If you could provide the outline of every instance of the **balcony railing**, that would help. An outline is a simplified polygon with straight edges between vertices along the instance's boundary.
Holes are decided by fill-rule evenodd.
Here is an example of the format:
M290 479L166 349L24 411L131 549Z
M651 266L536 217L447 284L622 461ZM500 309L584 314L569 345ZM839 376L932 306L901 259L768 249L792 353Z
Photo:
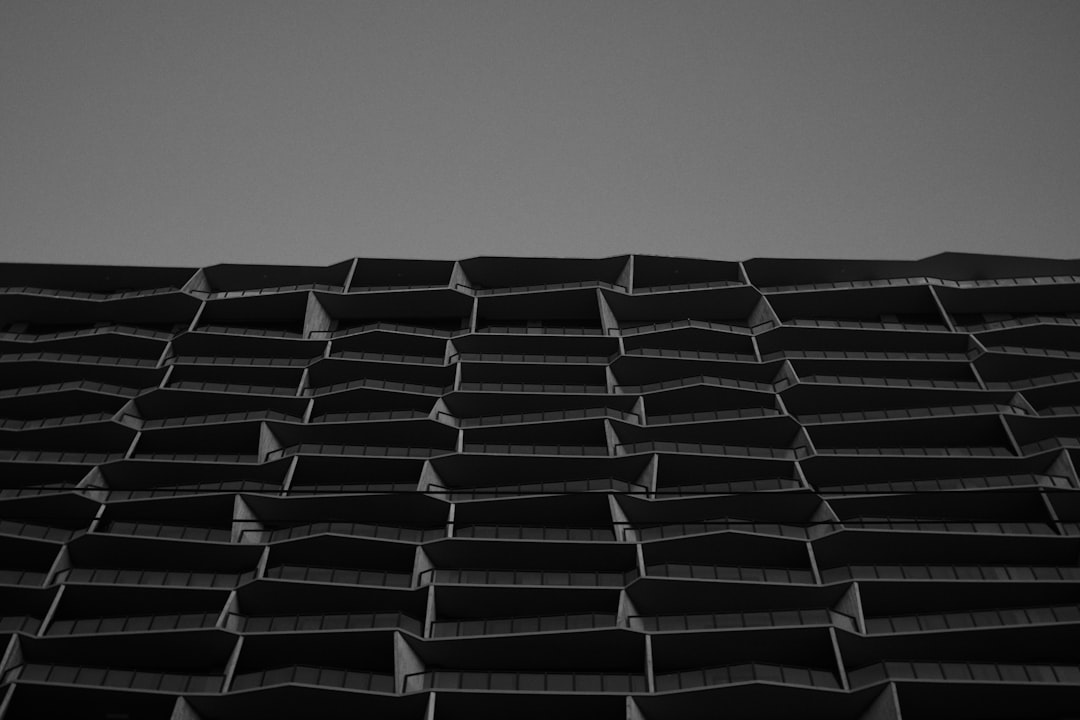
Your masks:
M904 378L824 375L811 375L801 378L799 382L808 384L847 385L881 387L952 389L964 389L977 390L981 389L980 383L973 381L958 381L942 379Z
M301 418L272 410L256 410L254 411L210 414L193 416L144 419L134 416L125 414L123 418L130 418L139 424L142 429L153 429L167 427L181 427L186 426L270 420L297 423L302 422Z
M1015 327L1021 327L1040 324L1075 326L1080 325L1080 317L1075 317L1071 315L1047 315L1034 314L993 321L958 325L958 329L967 332L980 332Z
M939 581L1000 581L1027 582L1080 581L1080 567L1028 566L927 565L852 565L821 570L823 583L844 582L851 580L916 580Z
M293 331L274 328L260 328L207 324L194 329L194 333L207 333L277 338L294 339L302 339L303 333L299 331Z
M388 322L374 322L361 325L331 330L312 331L308 334L311 339L324 338L334 339L374 331L384 331L444 338L452 338L471 333L468 329L447 330L427 327L406 325Z
M231 529L208 527L201 527L141 522L111 521L105 523L98 528L98 532L111 534L173 539L208 542L231 542Z
M602 288L627 292L627 288L620 285L596 279L590 280L556 283L539 284L524 286L513 286L486 288L472 287L459 283L454 286L458 289L463 289L477 296L504 295L547 291L588 288Z
M232 573L166 570L71 568L57 572L56 582L114 585L141 585L160 586L234 588L256 578L256 572Z
M105 324L91 327L52 332L32 333L0 332L0 339L22 342L37 342L50 340L93 336L111 333L115 333L159 340L170 340L175 337L175 333L155 330L128 325L114 324Z
M316 291L339 293L343 292L343 286L318 283L305 283L292 285L245 289L241 290L190 290L192 295L203 297L210 300L257 296L271 294L281 294L291 292Z
M5 615L0 617L0 633L12 633L19 632L27 634L36 634L41 624L41 620L32 616L20 615Z
M463 352L451 356L449 362L484 362L530 364L607 364L617 357L618 352L610 356L596 355L560 355L526 354L485 353Z
M110 421L114 413L98 412L78 415L19 420L20 419L0 419L0 428L11 430L20 430L43 429L66 426Z
M251 464L259 462L259 457L254 454L232 453L193 453L189 452L179 453L151 452L140 452L132 454L131 459L148 461L183 462L210 463Z
M0 451L0 461L18 462L79 464L96 465L124 459L124 453L80 452L47 451L29 450L11 450L5 449Z
M17 362L56 362L78 364L87 364L130 367L157 367L158 363L157 359L135 358L70 353L50 352L22 352L0 354L0 363Z
M575 384L512 383L461 382L458 390L465 392L529 393L584 394L607 394L609 391L606 385Z
M1037 624L1080 623L1080 604L1049 607L1025 608L1007 608L962 612L866 618L867 633L931 632L935 631Z
M450 620L436 621L432 623L432 636L436 638L449 637L572 631L616 627L617 623L616 615L608 613L579 613L573 614L521 617L467 620Z
M605 333L599 325L591 327L567 326L542 326L520 325L494 325L484 325L477 327L476 334L543 335L578 336L601 336Z
M403 492L415 492L417 485L415 481L393 482L377 482L358 481L345 483L299 483L295 482L289 487L288 495L293 496L339 494L392 493Z
M390 674L354 671L337 668L326 668L296 665L255 672L237 674L233 680L230 689L234 691L286 684L300 684L367 692L395 693L394 675Z
M993 353L1018 354L1041 357L1048 357L1073 359L1080 358L1080 351L1054 348L1029 347L1023 346L993 345L991 346L986 346L986 351Z
M1038 415L1043 416L1071 416L1080 415L1080 405L1063 405L1051 407L1043 408L1038 411Z
M834 530L837 526L833 523L816 523L811 527L770 522L733 519L709 520L691 523L667 524L622 528L624 539L632 541L648 541L702 534L734 531L754 534L804 539Z
M228 383L185 381L172 381L167 387L168 389L189 390L255 395L297 396L297 387L290 387Z
M13 569L0 569L0 585L35 586L41 586L44 582L47 576L47 572L41 571Z
M1054 450L1064 448L1075 448L1080 447L1080 438L1068 436L1057 436L1044 439L1040 441L1023 445L1021 448L1021 454L1033 454L1049 450Z
M103 617L53 620L47 630L46 635L78 635L186 630L211 628L215 626L220 613L216 612L192 613L118 617Z
M977 351L967 352L936 352L932 353L903 351L861 351L839 350L803 350L795 348L787 348L762 355L762 362L789 359L861 360L939 361L953 361L964 362L969 361L981 354Z
M63 684L157 691L173 693L216 693L222 691L223 677L219 675L198 675L156 672L143 669L124 669L31 663L26 663L11 669L4 676L4 681L37 682L52 684Z
M1034 665L964 662L896 662L888 661L850 671L848 676L852 689L896 680L925 681L975 682L983 683L1064 684L1073 685L1080 684L1080 667L1073 665L1058 665L1044 664Z
M266 357L207 356L177 355L168 359L166 363L177 365L211 365L234 366L285 367L306 367L321 359L321 356L312 358Z
M400 420L423 420L429 418L429 413L417 410L393 410L391 411L349 412L327 413L311 418L310 423L337 423L360 422L370 422Z
M756 457L787 460L797 459L796 450L789 448L754 447L666 441L649 441L647 442L628 443L616 445L616 454L622 455L642 453L672 453L745 457Z
M782 321L784 326L804 327L858 329L885 330L894 330L916 332L949 332L948 327L943 323L922 323L891 321L854 320L810 318L789 318Z
M362 351L345 351L330 352L329 357L335 359L357 360L375 362L382 362L402 364L418 364L444 366L448 363L442 356L436 357L432 356L410 355L387 353L378 353Z
M86 528L76 529L49 526L6 519L0 519L0 534L11 535L58 542L65 542L73 538L76 534L83 532Z
M633 293L636 294L646 294L675 291L709 289L714 288L746 286L746 283L740 280L718 280L705 281L690 283L684 283L660 285L640 287L635 287Z
M584 456L610 456L607 446L548 445L500 444L485 444L467 443L463 445L462 452L468 453L491 454L555 455Z
M450 453L454 450L431 448L409 447L366 446L308 443L299 444L273 450L266 454L266 461L269 462L296 455L402 457L426 458Z
M623 394L642 394L696 385L704 385L762 392L772 392L791 383L780 384L760 382L721 377L699 375L639 385L619 385L615 388Z
M742 324L720 322L690 319L675 320L638 324L626 323L615 329L616 333L623 336L629 336L675 329L690 328L706 329L742 335L749 335L759 328L774 327L775 323L769 322L752 328Z
M563 494L586 492L643 493L648 489L643 485L620 481L608 478L591 479L510 485L487 486L474 488L462 487L452 487L433 484L428 487L429 492L441 491L450 493L452 500L472 500L519 495Z
M292 527L269 530L255 530L243 531L244 535L256 541L260 538L270 542L277 542L323 534L332 534L383 539L414 543L421 543L447 536L445 527L433 528L415 528L365 523L328 521L324 522L308 523Z
M14 397L77 390L130 397L134 397L145 389L139 388L134 388L99 382L79 380L10 388L0 390L0 398L7 397Z
M1018 474L998 476L977 476L962 478L938 478L903 480L887 482L846 484L838 486L829 486L817 488L819 492L833 494L863 493L925 492L993 489L998 488L1035 486L1051 488L1070 489L1074 486L1068 477L1037 474Z
M1008 522L941 520L925 518L869 517L854 517L842 519L841 524L845 529L960 533L1039 535L1056 535L1055 529L1048 522Z
M449 288L449 282L441 283L417 284L383 285L353 285L348 289L347 293L368 293L396 291L421 290L442 289ZM466 286L456 285L454 289L459 289Z
M430 569L422 572L419 579L421 585L432 583L441 584L496 585L572 586L595 587L623 587L638 576L637 571L563 571L460 569Z
M309 397L325 395L360 388L364 388L430 395L443 395L452 391L454 386L434 386L385 380L374 378L357 378L349 381L305 389L304 395Z
M766 407L752 407L727 410L719 410L649 416L647 420L647 425L657 425L687 423L694 423L762 417L773 417L781 415L779 410Z
M461 427L480 427L504 425L589 419L611 419L634 424L640 424L640 417L633 413L620 411L612 408L603 407L567 410L510 414L474 417L458 417L449 413L437 412L436 417L450 422Z
M760 663L745 663L742 664L661 674L656 674L656 692L664 692L743 683L768 683L832 689L839 689L839 683L834 672L812 668Z
M646 577L764 583L805 584L815 584L812 571L799 569L767 567L742 567L696 564L665 563L649 565L646 570Z
M241 493L264 494L279 494L283 489L282 485L275 483L269 483L247 480L183 484L177 485L163 485L139 488L113 488L105 487L99 488L108 491L110 500L126 500L159 497L171 497L183 495L205 494Z
M648 692L647 679L644 674L610 673L532 672L481 672L430 671L406 675L403 692L414 692L428 690L450 689L532 693L564 693L619 694Z
M477 524L477 525L454 526L454 537L490 539L539 540L581 542L616 542L614 528L544 526L506 525Z
M152 288L110 292L85 291L54 288L19 286L0 287L0 294L11 294L36 295L60 298L107 301L146 297L180 292L180 288L170 287Z
M817 447L816 452L820 455L851 455L878 456L897 455L904 456L969 457L1015 457L1015 453L1004 447L996 446L974 447L965 447L951 446L944 447Z
M763 286L759 288L763 293L795 292L809 290L822 290L919 285L936 285L953 288L1002 287L1042 285L1080 282L1080 276L1071 275L956 280L923 276L812 283L778 286Z
M400 629L418 636L423 635L423 625L421 621L399 612L369 612L367 613L337 613L294 615L246 616L233 613L229 616L235 619L240 630L245 633L316 632L375 629Z
M347 585L359 585L407 588L412 586L412 573L339 568L287 565L266 568L265 577L274 579Z
M852 632L858 632L854 618L832 610L824 609L773 611L726 613L686 614L644 616L632 615L628 618L630 627L648 632L678 632L766 627L790 627L828 625L834 625Z
M821 424L855 422L869 422L883 420L895 420L979 414L996 414L1029 415L1024 409L1013 405L988 403L986 404L949 406L859 411L798 415L797 420L803 424Z
M1006 381L990 381L985 384L988 390L1019 390L1075 382L1080 380L1080 372L1065 372L1056 374Z
M661 496L705 495L803 489L804 485L798 480L790 478L763 478L761 479L723 481L708 483L680 485L669 485L658 486L654 495Z
M0 499L5 499L21 497L29 497L46 494L69 492L73 492L81 489L74 483L40 483L42 484L27 485L16 487L0 488Z
M660 348L642 348L626 349L626 356L699 360L714 361L756 362L757 358L751 354L672 349Z

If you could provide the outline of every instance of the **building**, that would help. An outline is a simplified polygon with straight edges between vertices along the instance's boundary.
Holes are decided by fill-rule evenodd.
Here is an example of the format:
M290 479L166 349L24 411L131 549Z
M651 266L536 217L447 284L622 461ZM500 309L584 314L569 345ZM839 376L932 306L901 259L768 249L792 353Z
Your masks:
M636 255L595 260L478 258L457 262L359 259L327 267L216 266L204 269L0 265L0 718L383 718L431 720L482 718L914 720L928 718L1047 720L1080 716L1080 262L946 254L919 261L752 260L740 263Z

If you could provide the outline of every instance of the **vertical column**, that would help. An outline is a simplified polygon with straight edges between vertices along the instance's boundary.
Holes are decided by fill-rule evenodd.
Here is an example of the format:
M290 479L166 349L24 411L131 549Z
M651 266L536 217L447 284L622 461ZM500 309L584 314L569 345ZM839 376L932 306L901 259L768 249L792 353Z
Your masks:
M805 545L808 555L812 575L816 584L821 585L822 583L822 579L813 546L813 541L806 541Z
M602 331L605 336L619 335L619 326L618 321L610 307L606 299L604 291L598 288L596 292Z
M660 461L660 455L653 453L638 479L638 483L646 486L646 492L649 497L655 498L657 492L658 480L658 468Z
M634 289L634 254L626 256L626 261L617 279L615 284L624 287L628 293L633 293Z
M842 597L834 604L832 609L836 612L846 615L853 618L858 632L866 634L866 629L865 618L862 605L859 584L856 580L849 584L848 588Z
M343 292L348 293L352 285L359 262L359 258L353 258L352 260L343 285Z
M224 677L222 687L222 692L227 692L231 687L244 641L244 636L237 634L237 639L224 670Z
M232 527L231 542L245 544L260 544L270 539L266 536L265 528L240 494L234 496L233 520Z
M627 515L615 495L609 494L608 496L609 506L614 533L617 541L622 542L639 542L636 534L631 528Z
M834 657L837 670L838 678L841 688L845 691L849 691L850 688L847 676L846 667L843 660L836 631L834 627L830 627L828 630L830 638L830 642L834 653Z
M266 422L260 422L260 430L258 450L257 449L259 463L269 462L271 454L275 451L279 450L283 447L276 435Z
M423 581L433 582L434 576L434 565L425 551L422 546L418 546L415 552L412 576L412 587L416 588L421 586Z
M229 594L223 606L216 623L215 627L224 629L234 632L240 632L240 623L238 615L240 611L237 592L234 588Z
M613 423L608 419L606 417L603 421L605 430L605 435L607 446L608 455L613 458L617 453L618 446L620 445L620 439L614 428Z
M67 586L62 584L58 588L38 630L37 635L44 636L54 617L58 609L65 590Z
M937 292L935 284L929 283L927 287L943 322L950 332L955 332L957 331L950 314L946 309Z
M332 329L334 321L326 311L315 292L308 291L303 328L303 338L308 339L313 339L315 333L325 333Z
M655 677L652 648L652 635L647 633L644 635L645 643L645 671L647 683L647 688L649 693L653 693L656 691L655 682Z
M395 688L396 692L405 692L409 690L417 690L421 689L415 679L410 680L410 678L416 678L425 672L425 665L405 636L399 631L394 632L394 666Z
M425 616L423 622L423 629L422 633L425 638L429 638L433 637L433 625L437 617L436 594L436 588L435 584L430 584L427 589L427 593L425 609Z

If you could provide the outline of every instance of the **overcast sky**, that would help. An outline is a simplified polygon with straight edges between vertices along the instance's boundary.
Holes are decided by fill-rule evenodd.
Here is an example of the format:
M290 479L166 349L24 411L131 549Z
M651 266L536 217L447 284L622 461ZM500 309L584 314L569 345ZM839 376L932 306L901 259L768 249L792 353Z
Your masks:
M329 264L351 256L457 258L483 254L597 256L641 252L738 259L760 256L916 258L946 249L1080 258L1080 2L904 1L884 2L655 1L353 2L4 0L0 5L0 260L199 265L226 262Z

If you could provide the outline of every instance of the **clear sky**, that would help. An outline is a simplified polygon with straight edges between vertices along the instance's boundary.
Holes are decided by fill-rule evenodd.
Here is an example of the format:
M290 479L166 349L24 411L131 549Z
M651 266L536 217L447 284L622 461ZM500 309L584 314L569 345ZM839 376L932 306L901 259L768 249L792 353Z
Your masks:
M5 0L0 3L0 261L205 265L220 262L328 264L353 256L457 258L483 254L593 256L640 252L738 259L760 256L915 258L945 249L1080 258L1080 2L899 0L564 2L558 0L337 2L250 0Z

